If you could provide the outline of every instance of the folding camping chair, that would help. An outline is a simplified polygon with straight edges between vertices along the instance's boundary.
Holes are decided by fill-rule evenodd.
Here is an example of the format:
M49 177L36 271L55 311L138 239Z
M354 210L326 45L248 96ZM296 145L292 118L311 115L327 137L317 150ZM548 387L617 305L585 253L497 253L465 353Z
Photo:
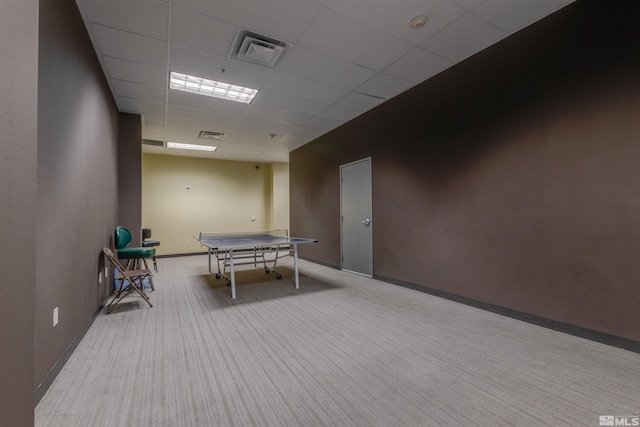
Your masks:
M105 247L102 251L108 259L119 271L114 277L115 283L117 284L114 295L111 301L107 306L107 313L110 313L123 298L135 291L148 303L150 307L153 307L148 297L145 293L143 289L144 280L150 277L152 273L150 269L134 270L127 270L121 265L113 251Z

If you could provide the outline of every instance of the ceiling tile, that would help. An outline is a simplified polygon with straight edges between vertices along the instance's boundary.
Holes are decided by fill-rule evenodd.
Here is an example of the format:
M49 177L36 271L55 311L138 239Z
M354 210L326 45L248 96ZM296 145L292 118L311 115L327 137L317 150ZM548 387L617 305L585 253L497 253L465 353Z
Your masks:
M109 78L144 84L152 86L163 87L167 87L167 73L166 68L153 66L112 57L104 57L103 60Z
M273 69L241 61L231 59L199 51L186 48L180 46L172 45L170 55L170 70L218 81L257 89L261 89L273 73Z
M296 46L288 52L279 65L278 69L292 74L348 90L352 90L370 78L375 75L375 71L315 51L298 46Z
M332 126L333 124L335 128L338 124L339 126L338 122L346 122L356 117L362 113L361 111L351 110L351 109L334 106L331 106L325 110L317 117L311 120L307 124L307 126L318 127L318 123L322 127L323 122L327 123L326 127Z
M174 44L222 56L227 56L239 27L229 23L184 9L176 7L172 7L171 22L171 42Z
M160 125L164 126L165 124L165 116L160 114L145 114L143 117L143 122L145 125L149 124Z
M166 67L167 61L167 43L153 38L142 36L127 32L96 24L92 24L92 29L101 53L104 55L157 66L160 67Z
M168 116L170 117L185 119L190 119L209 123L216 128L225 129L230 129L237 121L241 115L241 111L236 115L201 110L174 105L169 105L168 110Z
M309 27L299 42L300 45L334 56L351 63L367 67L374 70L381 70L406 53L412 48L411 44L385 34L372 28L327 9L323 9Z
M296 112L279 110L271 108L266 108L258 105L250 104L250 105L242 116L243 119L256 120L260 120L264 122L273 122L299 125L303 125L310 120L312 116Z
M566 4L555 0L511 0L507 2L503 0L486 0L472 11L476 14L493 23L503 29L509 31L516 31L548 14L553 12Z
M253 105L287 111L313 115L317 114L325 109L327 105L303 99L266 91L261 91L254 99L252 103Z
M291 43L296 42L321 7L310 0L282 1L277 3L261 0L253 0L231 1L173 0L172 4L185 7L191 10L232 23L244 29L285 42Z
M111 84L117 96L122 97L135 98L164 104L166 96L166 89L155 86L151 86L119 80L112 79Z
M147 113L152 114L165 114L165 107L164 103L152 102L144 100L132 98L124 97L116 97L116 101L119 107L119 111L128 113L143 114Z
M426 51L424 49L417 47L384 70L385 73L391 75L405 79L413 82L418 83L436 74L452 64L452 61Z
M493 26L468 13L422 44L424 48L446 58L457 61L464 59L476 53L501 39L506 34Z
M388 99L406 90L413 85L413 83L403 79L381 73L380 73L362 85L357 90L357 92L368 95Z
M355 92L351 92L350 94L336 103L336 106L343 107L349 109L360 111L364 112L378 105L384 101L384 99L379 98Z
M347 94L347 90L328 85L283 72L276 71L269 81L264 87L264 90L305 99L326 104L332 104Z
M175 106L195 109L232 115L240 115L247 109L247 104L240 103L228 100L220 99L201 95L170 90L169 93L169 102L170 106Z
M80 8L87 16L91 22L137 34L146 36L166 41L168 30L168 7L166 3L154 0L111 0L107 1L103 0L83 0L78 2Z
M384 1L359 0L328 0L327 7L352 19L377 29L387 34L414 44L419 44L442 29L463 14L465 10L454 2L447 0L432 0L428 1L422 0ZM427 25L416 30L410 26L411 19L419 15L425 15L429 18Z

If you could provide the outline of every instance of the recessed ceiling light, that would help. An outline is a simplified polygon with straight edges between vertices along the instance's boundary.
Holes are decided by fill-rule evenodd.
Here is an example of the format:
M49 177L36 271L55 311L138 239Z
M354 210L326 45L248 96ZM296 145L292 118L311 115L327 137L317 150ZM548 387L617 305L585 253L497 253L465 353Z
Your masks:
M218 148L215 146L202 145L196 144L192 144L173 142L167 142L167 148L183 149L188 150L193 150L206 151L213 152Z
M170 74L170 88L176 90L229 100L244 103L250 103L259 91L259 90L245 87L189 75L172 71Z
M428 17L424 15L420 15L413 18L412 18L410 22L410 26L415 29L422 28L427 23L428 19Z

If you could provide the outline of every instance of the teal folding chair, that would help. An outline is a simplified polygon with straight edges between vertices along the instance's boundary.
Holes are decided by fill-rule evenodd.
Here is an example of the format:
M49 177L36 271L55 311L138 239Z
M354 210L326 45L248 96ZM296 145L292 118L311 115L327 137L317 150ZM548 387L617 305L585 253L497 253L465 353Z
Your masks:
M155 247L130 247L129 245L132 240L132 233L125 227L121 226L117 226L115 230L115 237L114 241L118 259L126 260L126 270L148 269L147 259L155 257L156 253ZM151 275L148 280L152 290L156 290L155 289Z

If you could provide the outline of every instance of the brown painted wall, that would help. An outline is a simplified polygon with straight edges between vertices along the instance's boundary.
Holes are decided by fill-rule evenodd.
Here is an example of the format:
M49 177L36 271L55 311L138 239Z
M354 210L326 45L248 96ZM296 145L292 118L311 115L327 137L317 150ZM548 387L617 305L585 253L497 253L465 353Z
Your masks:
M141 246L142 178L142 152L141 148L142 136L142 124L141 115L135 114L119 113L118 146L118 201L120 208L118 219L118 224L128 228L133 235L132 246Z
M320 244L300 249L303 257L338 267L340 254L339 193L339 165L372 156L373 180L374 270L375 276L416 284L558 321L640 341L640 288L637 284L640 243L640 122L640 52L637 48L640 30L634 19L640 11L639 2L623 1L609 2L579 1L296 151L290 155L292 235L320 237Z
M36 227L37 91L33 82L37 80L38 60L38 0L22 0L12 2L0 1L0 270L0 423L4 426L32 426L34 421L34 395L33 391L35 274L34 263Z
M117 181L118 112L75 3L71 0L40 1L40 33L38 87L38 192L36 253L29 256L36 270L35 332L36 336L35 373L32 379L32 390L39 385L94 314L109 291L105 279L99 284L98 273L105 270L100 249L110 243L118 214ZM59 307L59 325L52 327L53 307Z

